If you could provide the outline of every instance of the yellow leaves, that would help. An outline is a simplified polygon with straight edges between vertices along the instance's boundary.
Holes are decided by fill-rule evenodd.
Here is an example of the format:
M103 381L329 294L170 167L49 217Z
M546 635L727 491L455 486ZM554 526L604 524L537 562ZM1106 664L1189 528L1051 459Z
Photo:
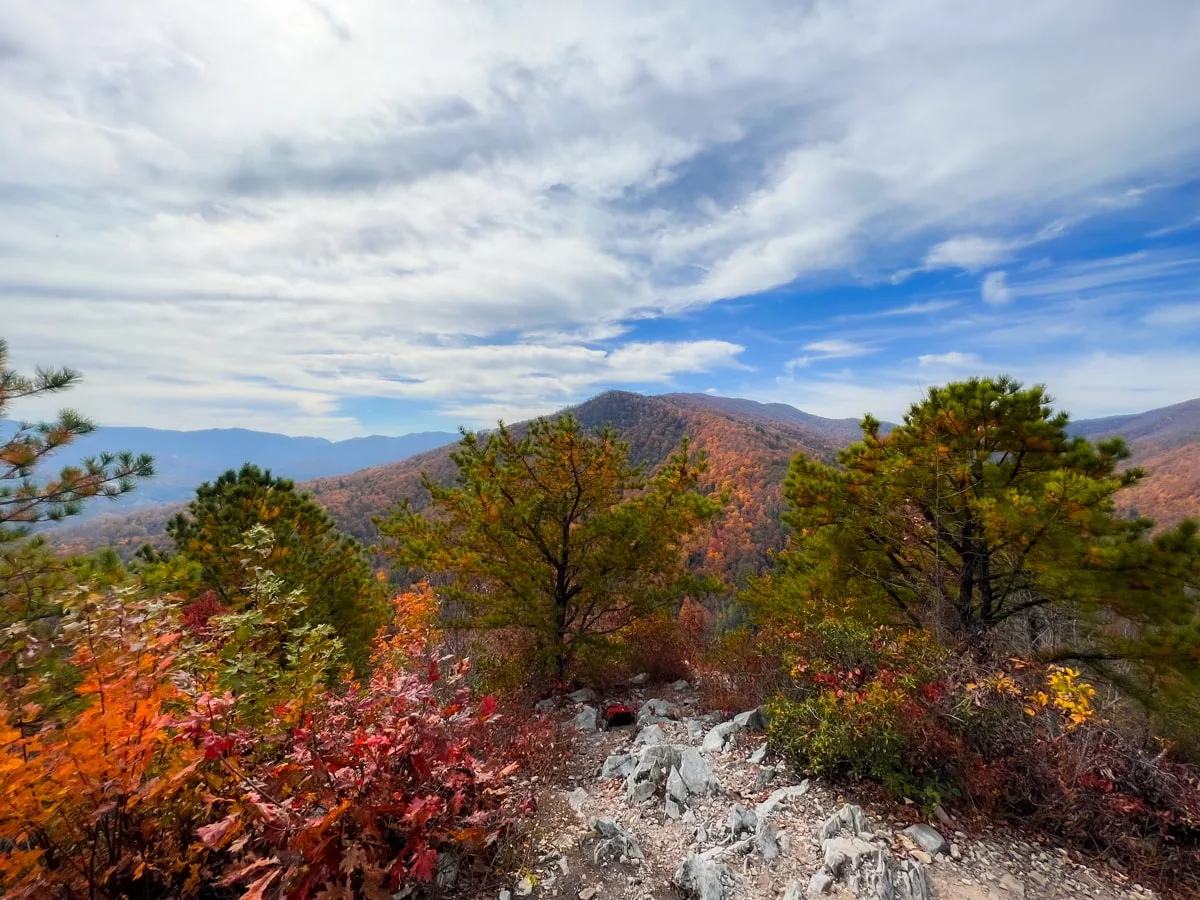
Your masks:
M1093 703L1096 696L1095 688L1090 684L1080 680L1080 672L1068 667L1050 666L1045 677L1044 687L1025 693L1012 677L1002 672L976 682L966 684L967 691L976 694L987 692L1022 700L1023 713L1032 718L1049 711L1058 713L1069 731L1095 718L1096 712ZM1023 668L1028 665L1023 661L1013 660L1014 668ZM976 704L980 703L980 697L976 696Z

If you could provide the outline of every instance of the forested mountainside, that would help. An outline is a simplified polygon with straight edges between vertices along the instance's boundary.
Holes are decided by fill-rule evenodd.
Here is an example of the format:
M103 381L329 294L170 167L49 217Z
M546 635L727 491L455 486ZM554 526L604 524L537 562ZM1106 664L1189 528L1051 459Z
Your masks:
M737 576L760 566L764 549L778 547L782 540L779 487L792 457L801 450L827 462L859 432L852 420L831 420L806 414L784 405L690 394L648 396L612 390L569 410L590 430L610 423L630 445L630 458L651 470L664 460L685 434L707 452L709 464L702 489L728 491L730 500L715 526L706 554L712 568ZM376 536L370 520L398 499L409 496L422 509L427 499L420 485L421 471L447 483L456 471L445 448L396 463L337 478L318 479L306 485L316 499L330 510L341 527L368 543Z
M571 409L588 429L611 423L630 445L630 458L653 469L686 434L710 455L705 488L728 490L731 500L716 524L708 552L711 564L736 577L761 566L765 549L778 547L782 539L780 487L791 458L801 450L827 463L860 435L857 419L829 419L805 413L787 405L698 394L643 395L612 390ZM1126 507L1167 524L1200 515L1200 399L1141 414L1075 422L1072 432L1091 437L1124 434L1134 451L1134 462L1149 469L1153 476L1127 492ZM402 460L342 475L315 479L303 484L347 532L370 544L377 536L371 520L404 496L422 509L427 499L421 487L421 472L447 483L456 471L444 446ZM181 507L175 504L106 517L61 530L55 538L72 552L113 545L123 555L132 554L144 541L162 540L164 522Z
M1121 495L1123 508L1151 518L1163 525L1173 525L1186 517L1200 517L1200 398L1135 415L1120 416L1080 421L1072 426L1072 432L1094 439L1116 435L1124 436L1134 451L1134 463L1148 470L1152 476Z
M630 445L630 459L653 470L686 434L710 456L705 488L727 490L731 499L713 532L707 552L710 566L737 575L760 566L764 548L779 546L782 539L779 489L791 458L801 450L827 462L859 435L855 419L827 419L801 412L790 406L697 394L644 395L612 390L569 410L590 430L610 423ZM303 486L328 509L342 529L370 544L377 536L371 519L406 496L422 509L427 499L421 485L421 472L447 483L456 472L446 446L399 461L340 476L314 479ZM65 548L81 551L101 546L115 546L122 555L132 554L143 542L162 540L164 523L181 507L176 504L119 516L108 516L62 530L54 536Z

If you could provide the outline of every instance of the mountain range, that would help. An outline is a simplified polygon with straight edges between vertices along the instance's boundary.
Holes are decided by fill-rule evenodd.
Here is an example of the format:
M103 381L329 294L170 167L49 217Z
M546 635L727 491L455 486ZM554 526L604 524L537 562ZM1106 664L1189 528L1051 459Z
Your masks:
M445 432L425 432L393 437L379 435L336 441L313 437L294 437L239 428L180 431L140 427L102 427L71 444L70 460L95 456L104 451L129 450L154 456L156 476L141 483L136 491L121 498L119 507L124 513L142 507L189 500L199 484L250 461L282 477L298 481L347 473L399 460L455 440L458 435ZM0 419L0 439L16 430L17 422ZM102 504L91 504L87 509L90 517L115 510Z
M737 578L761 568L765 551L782 544L780 485L795 454L801 451L827 462L861 435L857 419L827 419L781 404L699 394L644 395L611 390L570 409L588 429L611 424L629 444L631 459L652 469L687 435L710 457L704 488L727 491L730 501L702 551L711 566ZM1187 516L1200 517L1200 399L1136 415L1080 421L1072 424L1071 432L1092 438L1124 434L1134 451L1134 463L1149 468L1153 476L1126 493L1125 507L1169 525ZM376 537L372 519L406 496L420 509L426 502L420 474L448 483L456 473L446 445L381 465L314 478L302 486L329 510L341 528L370 544ZM163 542L163 524L181 505L170 504L102 518L58 530L55 538L64 548L78 551L113 545L125 556L146 540ZM229 466L213 465L206 478Z

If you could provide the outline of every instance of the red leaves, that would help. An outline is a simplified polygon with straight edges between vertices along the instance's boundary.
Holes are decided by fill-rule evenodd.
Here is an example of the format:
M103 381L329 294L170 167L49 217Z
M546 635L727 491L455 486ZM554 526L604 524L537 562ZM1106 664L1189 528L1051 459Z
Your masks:
M428 683L431 685L436 683L440 677L438 663L436 659L431 659L429 663L427 678Z
M427 849L418 853L408 873L417 880L425 882L431 882L435 874L438 855L436 851L431 849Z
M227 754L234 747L234 739L210 731L201 739L201 745L204 750L204 758L210 760L219 758Z
M493 695L487 695L480 704L479 711L479 722L486 722L495 712L498 703Z

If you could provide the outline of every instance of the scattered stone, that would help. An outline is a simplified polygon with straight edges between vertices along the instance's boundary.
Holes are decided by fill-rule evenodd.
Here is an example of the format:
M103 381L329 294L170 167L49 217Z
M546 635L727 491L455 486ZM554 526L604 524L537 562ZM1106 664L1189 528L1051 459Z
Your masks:
M567 695L567 699L572 702L577 703L595 704L597 700L597 696L594 690L590 688L583 688Z
M740 729L736 722L731 720L714 726L705 736L702 745L702 750L709 752L723 752L732 742L736 734Z
M940 804L934 806L933 811L934 815L942 825L949 829L953 827L953 820Z
M788 787L780 788L775 791L765 800L756 807L755 812L760 820L767 818L773 814L780 804L788 800L797 798L804 795L809 790L809 782L806 778L800 784Z
M758 818L755 812L748 810L740 804L735 804L730 813L728 827L731 840L735 841L744 834L754 834L758 827Z
M902 833L914 841L927 853L933 855L950 852L950 845L938 831L929 825L921 824L916 824L904 829Z
M581 838L581 846L590 839L595 841L592 853L594 863L598 865L604 862L614 860L640 860L644 859L640 844L632 833L612 819L595 819L591 824L591 833Z
M690 686L688 681L681 679L671 683L671 688L678 692L683 692L689 690Z
M507 890L501 890L499 894L498 900L511 900L512 896L511 891Z
M661 722L644 727L639 733L635 741L635 746L643 746L647 747L661 744L666 741L666 732Z
M526 875L519 881L515 887L515 891L518 896L529 896L533 890L533 882L531 877Z
M700 796L720 793L722 789L721 783L701 753L692 747L685 747L680 752L679 773L690 793Z
M753 790L758 791L765 790L775 778L777 773L773 767L764 767L756 773L753 785Z
M958 861L962 860L962 853L958 843L951 843L950 848L950 855L953 860Z
M834 883L834 878L829 874L823 871L817 871L811 878L806 892L808 896L820 896L829 892ZM800 898L798 885L796 885L797 890L795 896L795 900ZM790 894L786 895L784 900L790 900Z
M637 757L626 754L612 754L606 758L601 770L600 779L622 778L626 777L633 772L637 765Z
M664 700L656 699L650 699L642 706L638 713L637 722L638 726L644 726L656 724L669 724L680 717L680 709Z
M673 882L683 892L685 896L694 900L727 900L736 881L736 876L728 866L696 854L689 854L674 874Z
M836 877L842 876L848 866L851 871L860 869L863 858L875 854L879 849L872 844L857 837L830 837L821 842L825 870Z
M643 672L631 677L629 681L630 685L635 686L644 686L647 682L649 677L648 674Z
M584 706L576 716L574 721L575 727L582 731L589 732L593 732L598 730L600 721L599 712L595 707L588 706Z
M933 859L925 850L915 849L910 851L910 855L919 862L924 865L929 866L933 864Z
M597 894L599 890L595 887L588 887L579 891L578 896L579 900L592 900Z
M556 705L554 698L549 698L540 701L535 704L535 710L542 712L547 712L552 711Z
M764 730L767 726L766 719L760 707L755 709L740 713L734 717L732 721L736 724L739 730L744 729L759 731Z
M755 837L755 846L763 859L769 862L778 859L782 854L782 848L778 834L776 830L769 820L758 821Z
M571 808L577 813L581 813L584 807L590 803L590 798L586 790L581 787L574 790L567 795L567 801Z
M666 809L668 816L674 819L680 818L687 809L687 803L689 791L680 774L678 768L672 767L666 782Z
M871 830L861 807L856 805L846 804L839 811L828 818L817 832L818 840L823 842L846 831L856 835L861 832Z
M748 758L747 762L752 765L761 765L765 759L767 751L767 745L765 742Z
M626 779L626 801L633 804L644 802L657 794L659 786L664 784L672 768L678 768L681 761L679 751L671 745L657 744L645 748L638 758L636 766Z

